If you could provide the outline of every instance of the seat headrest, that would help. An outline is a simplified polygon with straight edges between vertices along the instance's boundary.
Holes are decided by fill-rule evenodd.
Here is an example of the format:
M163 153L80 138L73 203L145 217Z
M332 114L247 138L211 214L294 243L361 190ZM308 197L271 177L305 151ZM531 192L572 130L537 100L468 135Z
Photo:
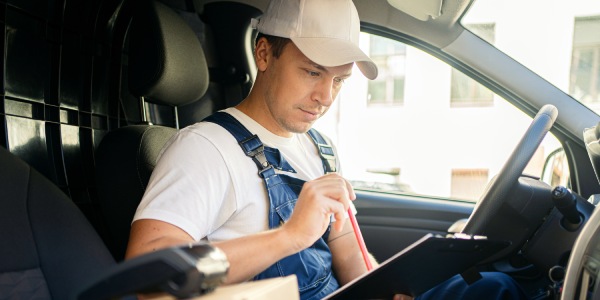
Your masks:
M137 97L144 97L148 102L173 106L184 105L200 99L207 90L209 82L208 66L199 39L189 25L175 12L165 5L156 1L140 1L140 5L134 13L129 31L129 90Z

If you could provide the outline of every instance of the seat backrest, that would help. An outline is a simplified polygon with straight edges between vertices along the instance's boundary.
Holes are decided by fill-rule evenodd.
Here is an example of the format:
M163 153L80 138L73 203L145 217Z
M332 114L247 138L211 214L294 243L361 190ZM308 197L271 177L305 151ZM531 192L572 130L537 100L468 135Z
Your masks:
M2 147L0 147L0 213L0 239L3 243L0 249L0 299L73 299L79 288L98 273L116 264L106 247L91 225L71 200L57 187L37 171Z
M208 88L208 69L201 45L196 35L186 22L170 8L163 4L155 1L137 1L141 3L134 13L129 33L129 90L137 97L142 97L148 102L176 107L199 100ZM107 244L115 259L119 261L123 259L128 241L131 222L136 209L141 199L161 149L176 132L175 128L150 125L131 125L109 132L102 140L96 152L96 178L100 205L107 227L109 240Z

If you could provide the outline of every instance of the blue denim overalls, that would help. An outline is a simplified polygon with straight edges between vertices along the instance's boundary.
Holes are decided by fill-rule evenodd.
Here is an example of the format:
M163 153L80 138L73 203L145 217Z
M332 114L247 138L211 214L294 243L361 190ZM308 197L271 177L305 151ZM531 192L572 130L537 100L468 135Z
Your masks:
M291 215L301 189L305 181L282 174L276 174L275 169L296 173L277 149L264 146L258 137L250 132L234 117L224 112L218 112L203 120L215 123L225 128L235 137L242 149L257 165L259 170L258 174L264 180L270 202L269 217L269 229L276 228L289 219ZM254 280L284 276L295 274L298 281L300 295L303 300L321 299L335 290L340 286L332 272L332 262L331 253L326 242L330 231L329 226L324 235L310 247L302 251L282 259L256 276ZM335 156L332 148L316 130L312 129L308 132L318 148L322 159L325 173L335 172Z

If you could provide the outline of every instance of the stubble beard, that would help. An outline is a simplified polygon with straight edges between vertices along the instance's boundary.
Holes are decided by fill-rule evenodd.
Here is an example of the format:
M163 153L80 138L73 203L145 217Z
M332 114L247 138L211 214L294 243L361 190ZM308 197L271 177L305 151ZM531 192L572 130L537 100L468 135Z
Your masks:
M289 133L301 134L305 133L312 127L313 123L308 124L307 126L303 123L296 124L288 119L285 114L283 115L276 110L277 106L277 100L269 90L265 94L265 103L269 112L276 123L281 129ZM293 110L299 109L298 107L294 107Z

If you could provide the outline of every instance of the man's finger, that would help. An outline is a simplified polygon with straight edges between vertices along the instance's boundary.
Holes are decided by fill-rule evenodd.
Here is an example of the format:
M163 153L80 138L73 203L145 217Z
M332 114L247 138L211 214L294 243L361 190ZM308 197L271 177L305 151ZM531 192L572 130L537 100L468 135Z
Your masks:
M344 212L336 212L334 215L334 217L336 221L333 225L334 229L339 232L340 231L344 228L343 226L346 220L347 216L347 211L342 211Z

